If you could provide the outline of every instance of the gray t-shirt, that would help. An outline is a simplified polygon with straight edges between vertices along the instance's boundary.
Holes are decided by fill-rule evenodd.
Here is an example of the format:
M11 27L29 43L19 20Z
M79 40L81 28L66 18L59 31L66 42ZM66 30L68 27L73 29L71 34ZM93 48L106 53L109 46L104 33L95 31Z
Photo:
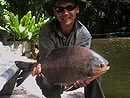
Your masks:
M62 34L59 28L59 25L56 19L52 20L42 26L40 30L39 39L39 44L40 56L41 58L45 58L51 49L52 49L64 46L82 46L88 48L90 48L91 40L92 37L91 36L89 32L85 26L77 20L76 19L74 27L72 31L72 33L71 31L68 37L67 37Z

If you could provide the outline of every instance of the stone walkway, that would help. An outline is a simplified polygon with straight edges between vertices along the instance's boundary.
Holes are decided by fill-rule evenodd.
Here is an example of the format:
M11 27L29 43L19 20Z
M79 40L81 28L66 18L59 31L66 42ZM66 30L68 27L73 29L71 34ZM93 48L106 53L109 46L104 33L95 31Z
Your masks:
M42 96L42 93L40 89L37 85L35 81L35 77L33 77L30 75L23 83L23 84L18 87L15 87L15 88L12 95L10 96L0 96L0 98L45 98L43 94ZM83 91L84 93L84 89L83 88L79 88L79 89L73 91L65 92L61 95L62 97L63 98L84 98Z

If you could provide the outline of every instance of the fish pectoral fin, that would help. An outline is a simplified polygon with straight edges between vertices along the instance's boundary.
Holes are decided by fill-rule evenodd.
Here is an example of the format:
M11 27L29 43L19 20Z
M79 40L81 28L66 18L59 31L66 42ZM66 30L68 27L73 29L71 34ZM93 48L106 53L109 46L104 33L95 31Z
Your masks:
M63 91L64 89L65 88L59 85L54 85L48 81L46 77L41 73L41 75L39 78L37 75L36 80L36 82L38 86L39 86L42 91L42 93L45 97L50 98L50 95L51 96L52 96L51 98L53 97L52 95L59 94L57 93L61 94Z
M53 85L49 83L49 82L43 74L42 73L40 77L37 76L36 78L36 82L38 86L39 86L42 91L43 95L47 96L45 97L49 96L51 91L52 91L53 87Z

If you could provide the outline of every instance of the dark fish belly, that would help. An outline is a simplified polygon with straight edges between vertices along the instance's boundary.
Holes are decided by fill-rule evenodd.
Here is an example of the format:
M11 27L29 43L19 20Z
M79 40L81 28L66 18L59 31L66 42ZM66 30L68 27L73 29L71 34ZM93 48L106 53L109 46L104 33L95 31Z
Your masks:
M87 70L83 70L86 68L80 68L80 64L79 67L64 67L60 68L62 67L58 68L60 67L50 68L44 68L42 71L43 75L47 78L49 82L55 85L59 85L68 86L75 82L77 80L81 80L85 78L85 77L89 77L87 76L89 75Z

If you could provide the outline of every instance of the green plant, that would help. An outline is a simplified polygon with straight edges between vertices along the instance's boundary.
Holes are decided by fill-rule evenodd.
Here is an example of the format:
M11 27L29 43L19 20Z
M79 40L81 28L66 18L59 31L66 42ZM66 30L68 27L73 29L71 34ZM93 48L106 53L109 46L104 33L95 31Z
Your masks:
M4 12L9 6L9 4L4 0L0 0L0 25L3 26L4 26L4 19L3 14L4 16Z
M32 16L31 11L30 11L19 20L18 17L19 19L18 15L15 15L11 12L7 11L5 12L6 14L5 16L4 14L6 26L3 28L1 26L1 29L5 30L10 33L11 33L11 34L14 38L16 40L31 40L36 44L38 45L39 38L38 34L39 35L40 28L42 25L43 24L48 21L43 20L45 19L44 18L40 18L38 23L35 22L35 16Z

